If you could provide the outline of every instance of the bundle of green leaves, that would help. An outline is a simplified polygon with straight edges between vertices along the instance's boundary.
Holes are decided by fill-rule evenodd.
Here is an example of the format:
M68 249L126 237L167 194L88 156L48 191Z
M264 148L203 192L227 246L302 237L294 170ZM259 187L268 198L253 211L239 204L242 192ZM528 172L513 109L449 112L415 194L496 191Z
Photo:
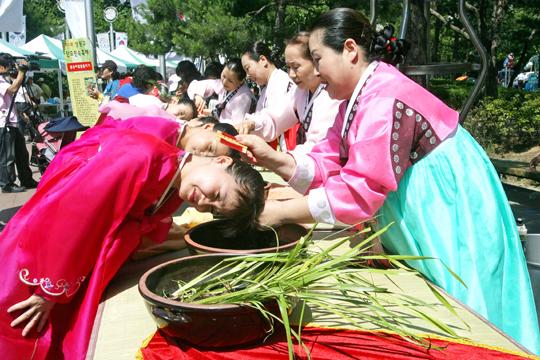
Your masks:
M290 323L290 312L293 307L300 306L298 324L302 324L306 306L322 310L360 329L377 328L390 331L420 345L430 346L425 340L411 331L412 323L421 319L451 337L459 337L452 328L421 310L427 307L443 306L457 317L455 309L431 284L427 284L440 303L435 305L402 293L398 293L375 284L370 276L377 272L386 274L417 273L402 264L401 260L423 260L427 257L376 255L370 251L372 240L388 229L386 227L374 233L368 227L363 231L342 239L323 249L313 245L313 229L289 252L236 256L227 258L188 282L178 281L178 290L164 296L183 302L201 304L242 304L258 309L271 325L272 331L275 320L284 325L289 347L289 358L294 358L293 337L303 346L301 339L301 325L295 326ZM390 269L368 268L369 260L387 260L395 267ZM336 253L336 249L358 236L363 236L358 244L342 253ZM277 301L280 316L276 316L264 306L270 301ZM351 309L355 309L355 315L351 314ZM404 312L405 307L410 311ZM309 357L308 350L304 348Z

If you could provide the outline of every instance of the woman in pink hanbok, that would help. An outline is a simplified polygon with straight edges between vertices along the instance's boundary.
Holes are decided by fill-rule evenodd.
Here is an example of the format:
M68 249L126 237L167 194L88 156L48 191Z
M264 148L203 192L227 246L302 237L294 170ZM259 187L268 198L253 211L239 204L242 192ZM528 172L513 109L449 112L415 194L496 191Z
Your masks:
M285 59L288 69L289 77L296 83L296 89L292 91L285 104L281 104L265 108L255 114L247 115L239 128L239 133L251 133L259 136L268 142L272 141L289 129L300 123L296 137L296 146L293 151L309 152L313 146L325 137L328 129L333 123L338 111L341 101L331 99L325 89L325 85L321 83L320 77L316 75L308 45L309 33L301 32L288 41L285 50Z
M167 219L184 200L201 211L213 211L238 220L238 224L251 224L263 205L264 184L261 176L250 166L226 156L208 157L193 156L151 135L124 129L112 129L96 136L97 141L80 148L55 171L10 221L0 236L0 256L2 260L3 285L0 294L0 351L3 359L84 359L99 301L107 285L119 268L139 246L142 237L157 241L163 238L155 232L162 219Z
M399 58L403 43L383 33L375 35L367 19L354 10L338 8L321 15L313 26L309 42L310 51L326 89L332 98L346 100L341 107L335 123L324 140L315 146L309 154L286 154L273 151L255 135L240 135L239 140L249 145L259 164L273 170L285 179L298 191L307 194L304 198L266 204L261 221L268 223L299 222L340 222L354 224L378 215L377 220L381 226L394 223L381 237L383 246L390 253L433 257L438 259L408 262L427 278L469 306L534 353L540 354L540 336L530 281L514 218L497 174L485 152L458 122L458 114L422 87L382 60ZM452 269L467 285L461 283L446 269L445 265Z
M252 111L256 100L251 91L245 83L246 73L243 68L240 59L235 58L228 61L222 70L220 79L212 79L192 81L188 89L188 96L193 99L200 113L204 113L205 105L205 98L215 94L218 94L218 103L212 111L212 115L220 120L220 122L235 124L243 119L245 115Z
M241 58L242 64L249 78L257 84L261 89L258 101L255 109L257 113L266 108L272 108L280 106L288 102L288 98L296 88L296 86L282 69L277 68L270 49L263 41L257 41L244 52ZM285 136L280 137L279 144L283 150L287 149L287 144L286 139L296 135L296 129L286 131Z
M186 122L179 122L170 117L164 117L159 113L144 111L132 105L121 103L117 103L113 101L100 109L106 115L100 124L85 131L80 138L60 151L54 158L43 175L38 186L41 187L63 162L70 158L82 148L99 141L99 134L115 129L125 129L153 135L166 142L183 150L205 156L226 155L236 157L240 156L236 151L220 143L219 138L212 130L218 121L210 117L197 118ZM223 131L230 132L226 129L218 128Z

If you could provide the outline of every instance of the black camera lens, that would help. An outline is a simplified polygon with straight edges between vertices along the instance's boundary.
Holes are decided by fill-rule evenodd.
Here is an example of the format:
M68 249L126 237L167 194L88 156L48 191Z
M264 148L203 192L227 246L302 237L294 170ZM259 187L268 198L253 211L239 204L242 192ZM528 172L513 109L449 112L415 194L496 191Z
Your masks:
M11 77L16 77L18 73L18 71L16 66L13 62L9 68L8 71L8 75Z
M23 71L24 72L28 71L29 69L28 65L24 64L19 64L18 66L19 70Z

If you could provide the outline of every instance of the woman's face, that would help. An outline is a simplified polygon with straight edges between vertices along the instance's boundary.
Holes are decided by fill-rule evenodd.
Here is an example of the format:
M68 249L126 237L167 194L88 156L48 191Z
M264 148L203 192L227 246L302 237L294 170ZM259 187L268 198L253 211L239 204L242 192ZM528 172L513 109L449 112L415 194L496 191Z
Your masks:
M107 80L111 79L112 77L113 72L109 69L107 68L103 68L101 72L100 76L102 79Z
M315 68L311 59L306 59L303 55L301 46L297 45L288 45L285 50L285 59L288 70L288 75L295 83L301 89L313 91L320 83L320 79L315 72Z
M196 115L197 114L193 114L193 109L190 105L183 103L172 103L168 106L166 111L174 116L178 119L187 121L193 119Z
M351 97L357 82L358 75L352 61L354 54L345 50L340 53L329 47L323 44L323 30L319 29L311 33L309 41L309 46L317 74L320 76L322 83L327 84L326 90L333 99L343 100Z
M241 59L242 65L247 74L248 78L255 82L261 86L266 86L268 79L268 62L266 58L262 56L260 58L258 61L253 60L249 55L250 54L245 53Z
M224 88L228 91L232 91L239 87L242 83L242 80L239 79L237 74L233 71L225 67L222 72L221 75L221 80Z
M200 156L220 156L229 154L230 148L220 142L219 135L210 128L202 127L191 127L185 131L188 131L187 136L186 145L184 146L184 150Z
M203 158L194 156L190 162L186 164L182 172L179 190L179 196L199 211L204 212L211 212L214 214L228 215L234 210L238 203L238 195L240 188L231 174L225 170L232 163L232 159L227 156L220 156L212 158Z

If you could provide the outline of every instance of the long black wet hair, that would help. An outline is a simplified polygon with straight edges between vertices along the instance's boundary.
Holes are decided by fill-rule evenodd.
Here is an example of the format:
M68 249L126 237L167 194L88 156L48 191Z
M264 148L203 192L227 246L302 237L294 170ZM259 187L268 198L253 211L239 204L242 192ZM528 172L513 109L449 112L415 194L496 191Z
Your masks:
M254 229L259 228L260 225L258 219L264 207L265 199L265 183L260 173L250 165L239 159L233 159L233 162L225 170L231 174L240 188L237 193L238 197L238 203L232 213L224 214L225 217L231 219L232 223L230 223L223 230L226 236L230 236Z

